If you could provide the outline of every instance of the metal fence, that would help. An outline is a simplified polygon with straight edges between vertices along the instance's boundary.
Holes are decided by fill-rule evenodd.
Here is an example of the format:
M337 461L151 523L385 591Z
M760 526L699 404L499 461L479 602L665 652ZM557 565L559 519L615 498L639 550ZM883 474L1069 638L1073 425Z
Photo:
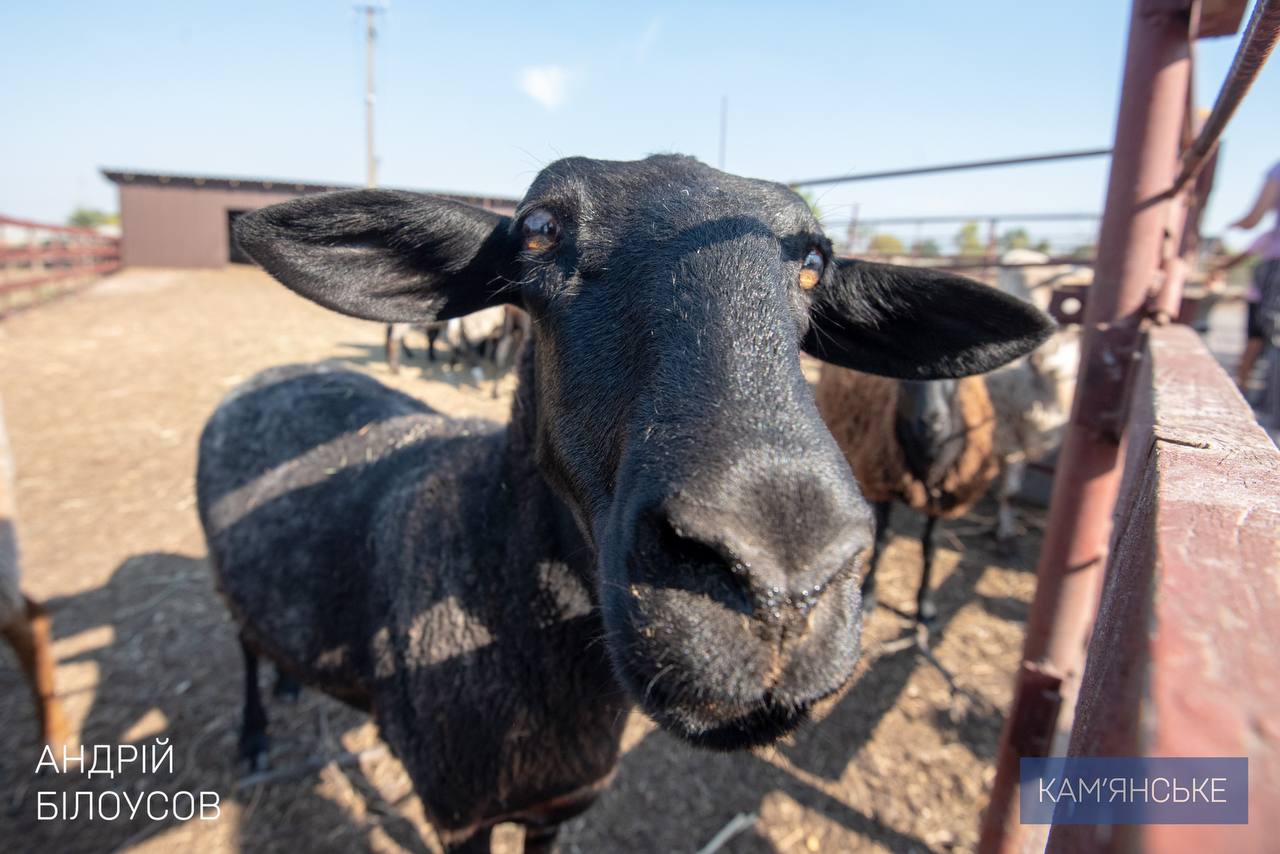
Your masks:
M76 290L120 268L119 239L90 228L55 225L0 216L0 315L54 296Z

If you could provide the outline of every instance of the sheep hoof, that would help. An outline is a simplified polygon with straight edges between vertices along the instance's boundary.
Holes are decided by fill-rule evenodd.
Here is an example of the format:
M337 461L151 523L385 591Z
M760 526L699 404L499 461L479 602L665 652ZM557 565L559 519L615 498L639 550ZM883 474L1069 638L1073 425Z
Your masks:
M932 599L925 599L918 602L917 618L917 622L931 629L936 622L938 615L938 610Z
M273 697L284 704L293 705L298 702L301 686L295 679L283 673L278 673L273 689Z
M995 550L997 555L1003 559L1009 559L1015 557L1018 551L1017 546L1017 539L1012 536L1001 536L997 533Z
M259 773L270 769L269 750L269 739L265 733L259 733L242 738L239 753L247 774Z

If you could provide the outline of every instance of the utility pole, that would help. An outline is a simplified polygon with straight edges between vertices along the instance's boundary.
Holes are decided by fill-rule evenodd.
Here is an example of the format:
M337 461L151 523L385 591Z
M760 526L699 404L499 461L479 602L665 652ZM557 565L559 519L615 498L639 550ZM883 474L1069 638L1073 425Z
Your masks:
M722 96L721 105L720 126L718 168L724 171L726 163L727 116L728 106L728 96Z
M376 15L385 10L381 6L370 4L355 7L365 12L366 24L366 90L365 94L366 116L366 185L371 188L377 186L377 163L374 140L374 107L375 103L374 80L374 62L376 34Z

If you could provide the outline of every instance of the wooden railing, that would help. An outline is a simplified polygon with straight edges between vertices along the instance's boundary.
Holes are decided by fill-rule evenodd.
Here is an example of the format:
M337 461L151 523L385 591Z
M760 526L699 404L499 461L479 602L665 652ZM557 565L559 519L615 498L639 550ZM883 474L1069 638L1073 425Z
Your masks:
M1280 832L1280 685L1276 662L1280 632L1280 455L1224 371L1189 328L1172 325L1150 329L1134 386L1113 544L1075 714L1068 754L1075 756L1165 756L1248 757L1249 826L1054 826L1049 851L1274 851Z
M73 291L120 267L119 238L101 235L95 229L54 225L0 216L0 234L4 235L0 247L0 315L51 296Z

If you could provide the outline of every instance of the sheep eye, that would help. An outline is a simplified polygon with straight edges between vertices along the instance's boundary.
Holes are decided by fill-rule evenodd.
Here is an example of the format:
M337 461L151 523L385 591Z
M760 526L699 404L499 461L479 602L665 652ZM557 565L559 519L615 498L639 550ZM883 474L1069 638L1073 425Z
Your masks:
M799 286L805 290L812 290L819 282L825 267L825 259L821 252L816 249L810 249L804 260L798 279Z
M543 253L552 248L559 240L561 233L560 223L554 215L545 209L535 209L524 218L522 224L522 239L525 249L537 253Z

